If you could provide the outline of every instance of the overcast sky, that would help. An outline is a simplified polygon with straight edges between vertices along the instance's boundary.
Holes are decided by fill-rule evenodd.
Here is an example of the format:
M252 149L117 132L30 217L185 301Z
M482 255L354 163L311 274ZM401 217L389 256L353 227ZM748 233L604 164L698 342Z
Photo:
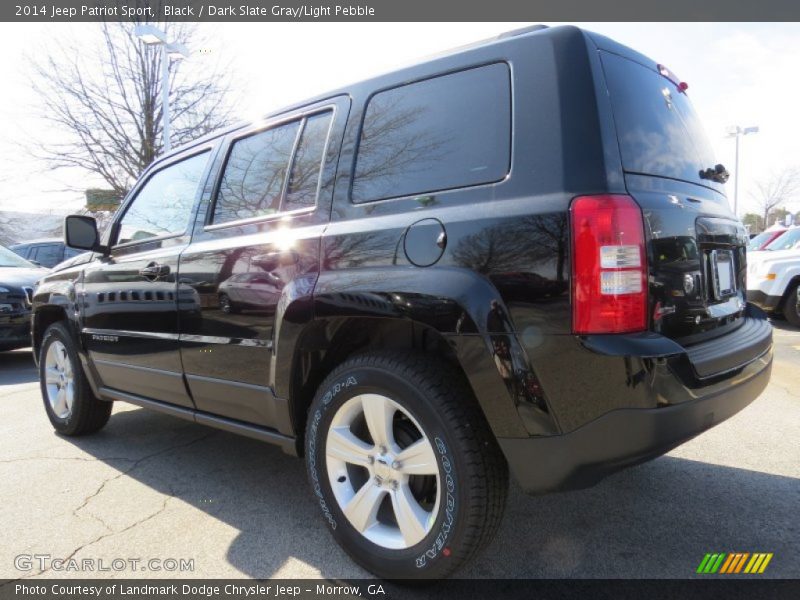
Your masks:
M668 67L690 85L689 92L720 161L733 172L734 140L724 138L727 125L759 125L761 132L743 139L740 160L740 211L755 209L747 194L754 181L786 165L800 165L800 122L798 117L800 40L800 24L642 24L586 23L581 26L604 34L634 48ZM274 108L413 62L428 55L526 25L518 23L400 24L259 23L247 24L201 24L202 33L212 41L192 49L191 68L201 71L205 60L233 60L242 91L241 116L254 118ZM60 34L88 35L99 26L92 24L4 24L0 24L0 81L4 83L0 99L0 118L3 124L0 140L0 210L60 211L82 207L83 195L63 190L68 187L83 188L97 183L72 173L50 173L20 150L19 140L42 134L42 123L31 108L34 102L24 56L33 55ZM800 211L800 199L789 207Z

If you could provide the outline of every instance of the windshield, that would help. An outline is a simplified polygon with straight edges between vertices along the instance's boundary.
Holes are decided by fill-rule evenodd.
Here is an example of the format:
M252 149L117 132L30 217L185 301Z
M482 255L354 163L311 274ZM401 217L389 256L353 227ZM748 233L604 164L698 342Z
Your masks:
M678 89L675 83L652 68L614 54L601 53L603 67L611 100L624 171L688 181L721 190L721 186L699 176L701 170L714 167L716 162L702 126L686 94Z
M763 244L764 244L774 236L774 231L766 231L757 235L751 239L748 245L747 249L751 251L756 251L760 249Z
M765 247L766 250L774 251L781 250L788 250L796 247L800 248L800 226L787 231Z
M35 265L32 264L4 246L0 246L0 267L13 268L35 268Z

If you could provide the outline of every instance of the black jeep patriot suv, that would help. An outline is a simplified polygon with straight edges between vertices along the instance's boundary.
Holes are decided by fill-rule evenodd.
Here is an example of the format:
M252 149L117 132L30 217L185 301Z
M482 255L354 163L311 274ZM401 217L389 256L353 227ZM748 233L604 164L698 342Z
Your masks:
M729 209L722 187L728 172L715 164L682 82L665 67L613 41L573 27L533 27L294 105L255 123L226 130L169 153L147 168L102 237L90 217L67 217L67 245L93 251L92 259L45 276L34 295L33 335L46 411L56 431L70 436L95 432L108 421L113 401L123 401L274 443L306 460L311 490L334 537L362 566L384 577L440 577L452 572L488 544L502 516L510 471L525 490L537 493L588 486L617 469L658 456L736 413L761 394L770 376L773 334L763 314L744 301L746 231Z

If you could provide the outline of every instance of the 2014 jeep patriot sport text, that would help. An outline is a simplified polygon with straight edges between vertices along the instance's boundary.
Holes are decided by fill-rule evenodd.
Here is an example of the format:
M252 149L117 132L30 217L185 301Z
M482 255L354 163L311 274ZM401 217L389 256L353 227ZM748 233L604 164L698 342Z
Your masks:
M145 171L102 238L88 217L68 217L65 228L68 245L94 251L91 259L68 264L43 279L35 292L32 329L46 411L56 431L70 436L91 433L106 424L114 401L123 401L278 444L286 451L305 457L311 490L335 539L364 567L384 577L441 577L454 571L489 542L501 519L510 473L531 494L589 486L612 471L658 456L732 415L756 398L769 381L773 334L764 314L744 301L746 231L731 212L721 186L728 174L711 156L683 84L666 68L611 40L573 27L540 28L514 33L296 105L256 123L223 131L165 155Z

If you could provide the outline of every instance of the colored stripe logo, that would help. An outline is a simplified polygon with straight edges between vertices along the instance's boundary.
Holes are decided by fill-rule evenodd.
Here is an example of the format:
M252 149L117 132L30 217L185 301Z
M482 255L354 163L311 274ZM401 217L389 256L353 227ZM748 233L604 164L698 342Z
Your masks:
M762 574L766 569L773 556L773 553L707 553L702 560L695 573L702 574Z

